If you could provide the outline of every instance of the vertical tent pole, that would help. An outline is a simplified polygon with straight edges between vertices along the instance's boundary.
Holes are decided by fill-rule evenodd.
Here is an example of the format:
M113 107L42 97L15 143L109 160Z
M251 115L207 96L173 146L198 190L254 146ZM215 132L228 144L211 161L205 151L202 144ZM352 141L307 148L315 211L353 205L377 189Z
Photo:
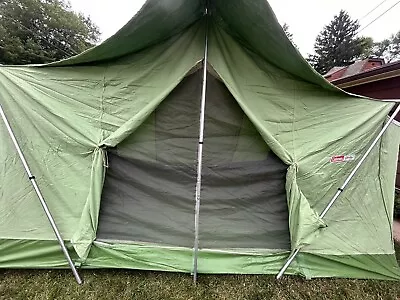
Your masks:
M203 64L203 79L202 84L201 107L200 114L199 137L198 149L197 166L197 177L195 195L195 234L193 258L193 278L195 284L197 280L198 262L199 235L199 220L200 204L201 192L202 170L203 145L204 139L204 132L205 110L206 99L207 77L207 68L208 46L208 9L206 6L205 13L206 20L205 39L205 46Z
M397 115L400 110L400 104L398 106L392 115L369 147L364 154L350 174L346 179L342 186L339 188L333 197L320 215L320 219L324 218L327 213L330 209L351 180L364 162L373 149ZM300 250L298 247L290 256L284 265L279 272L276 278L280 279L298 254Z
M52 216L36 181L34 176L33 176L29 167L22 151L18 143L10 125L1 105L0 103L0 114L4 122L7 129L9 135L12 141L22 163L30 181L39 199L43 209L48 219L55 234L63 252L66 258L76 280L78 284L82 284L82 281L69 254L67 249L62 238L54 220Z

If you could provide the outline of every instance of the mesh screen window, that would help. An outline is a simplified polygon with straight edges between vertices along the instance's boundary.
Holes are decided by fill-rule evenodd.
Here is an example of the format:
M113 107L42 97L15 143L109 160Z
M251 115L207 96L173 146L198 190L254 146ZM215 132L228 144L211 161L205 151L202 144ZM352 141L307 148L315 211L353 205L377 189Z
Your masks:
M194 216L197 154L202 76L202 69L185 78L142 125L139 129L115 149L109 151L109 163L102 198L97 238L104 240L144 242L166 245L193 247L194 235ZM290 242L288 224L288 213L285 189L286 166L267 146L255 128L222 82L209 74L207 84L201 201L200 212L200 248L224 249L233 248L290 249Z

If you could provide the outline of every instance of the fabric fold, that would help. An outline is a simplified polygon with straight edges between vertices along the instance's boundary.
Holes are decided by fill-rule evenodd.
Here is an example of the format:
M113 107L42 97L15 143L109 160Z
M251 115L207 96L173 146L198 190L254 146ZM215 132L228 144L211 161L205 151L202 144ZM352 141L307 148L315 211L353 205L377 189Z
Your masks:
M92 168L91 170L90 181L91 182L89 192L80 219L79 224L71 240L71 242L80 259L84 261L88 256L92 243L95 239L98 225L98 218L100 206L100 202L107 164L106 151L100 148L96 148L93 153Z

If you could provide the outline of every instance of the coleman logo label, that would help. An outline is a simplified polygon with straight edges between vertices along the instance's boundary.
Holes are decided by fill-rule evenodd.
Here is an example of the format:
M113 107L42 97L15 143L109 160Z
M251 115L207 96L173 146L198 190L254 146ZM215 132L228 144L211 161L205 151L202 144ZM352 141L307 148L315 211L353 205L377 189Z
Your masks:
M354 155L335 155L330 158L330 162L332 163L336 163L352 161L356 158L355 157Z

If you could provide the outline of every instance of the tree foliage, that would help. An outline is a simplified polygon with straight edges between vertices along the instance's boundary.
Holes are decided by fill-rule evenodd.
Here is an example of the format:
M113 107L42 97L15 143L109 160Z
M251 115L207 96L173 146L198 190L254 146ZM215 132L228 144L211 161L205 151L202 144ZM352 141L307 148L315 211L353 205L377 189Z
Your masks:
M371 56L375 56L373 49L375 44L372 38L370 37L358 37L355 39L359 48L358 47L360 55L354 58L359 59L363 59L367 58Z
M293 35L289 30L289 25L286 23L284 23L282 27L282 28L284 31L286 35L291 42L293 42Z
M366 50L370 49L372 41L370 38L361 37L359 38L355 37L360 26L357 20L352 20L346 11L341 10L328 25L326 25L317 37L314 47L315 54L309 56L308 60L313 67L320 73L323 74L330 70L333 66L345 66L349 65L357 58L361 57Z
M400 192L398 191L395 192L394 210L394 218L400 218Z
M395 34L394 34L390 37L380 42L374 43L372 48L371 51L372 55L384 58L388 63L400 60L400 31Z
M74 12L71 8L69 3L62 0L0 0L0 64L17 64L46 63L66 58L84 51L98 42L100 33L98 28L90 19L82 14Z
M289 30L289 25L286 23L284 23L282 27L282 28L284 31L289 40L290 40L295 47L296 47L298 46L294 43L293 39L293 35Z

